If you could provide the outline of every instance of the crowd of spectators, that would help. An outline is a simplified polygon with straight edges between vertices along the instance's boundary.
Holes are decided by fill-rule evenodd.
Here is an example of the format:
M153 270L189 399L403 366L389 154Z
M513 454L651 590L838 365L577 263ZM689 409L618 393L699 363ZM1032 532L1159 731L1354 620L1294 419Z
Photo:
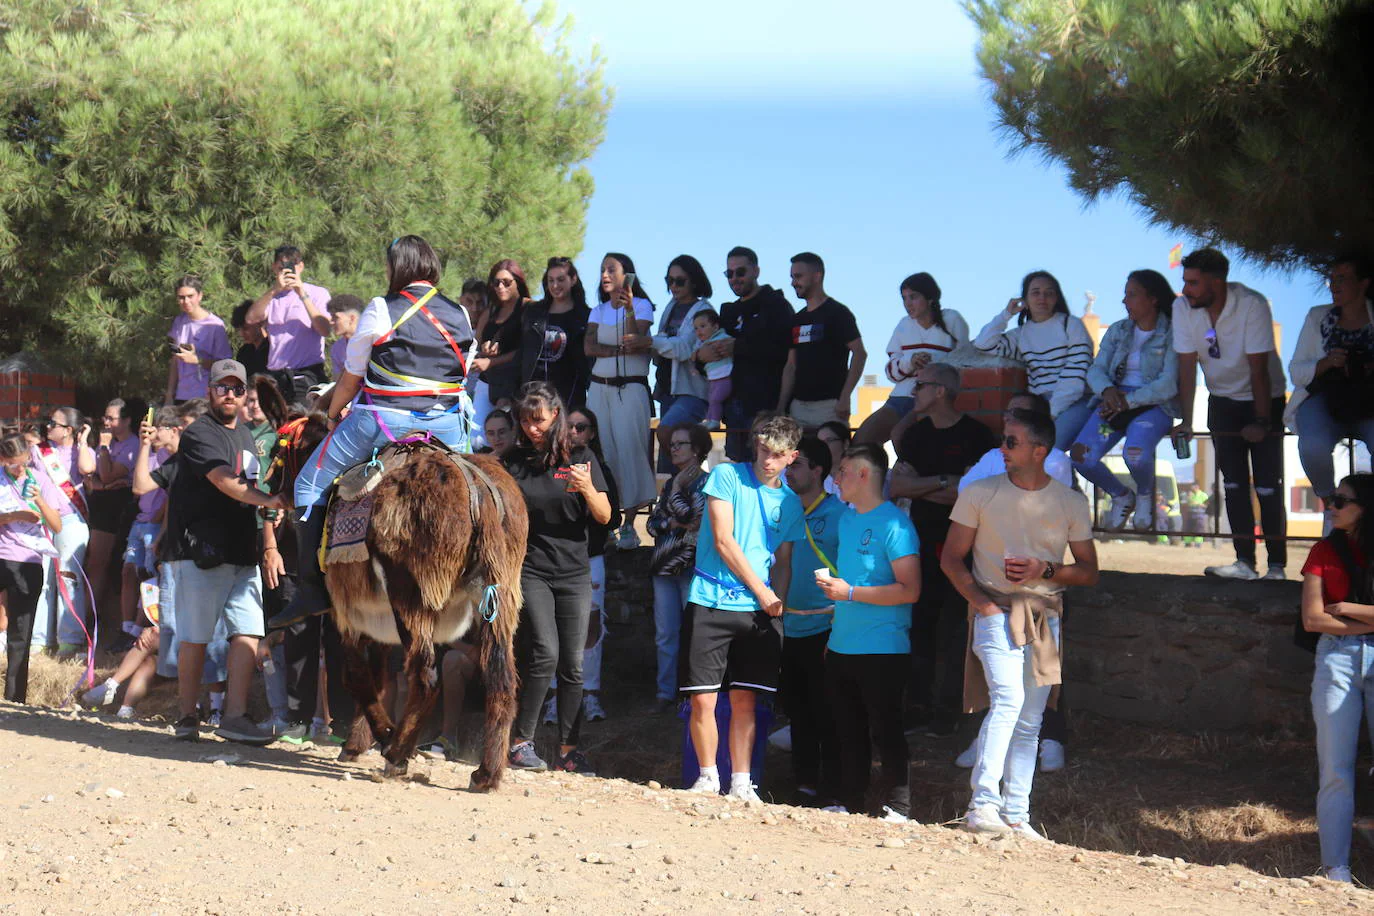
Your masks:
M884 350L892 396L854 431L849 412L869 354L852 311L827 292L824 260L807 251L790 259L790 284L800 307L761 280L758 256L737 246L724 259L732 300L716 307L706 268L686 254L666 267L667 302L656 308L628 255L603 257L593 305L570 258L549 258L536 301L521 264L504 258L451 301L438 292L439 258L423 239L405 235L387 248L388 293L368 301L307 282L304 252L287 244L272 252L264 292L231 310L237 351L196 276L177 278L162 407L131 396L111 400L94 426L70 406L54 410L39 431L0 439L0 579L7 619L6 700L25 701L29 652L90 657L97 640L124 655L110 677L83 690L81 701L130 717L157 678L178 682L177 738L194 741L207 723L228 741L337 741L350 711L317 557L323 493L335 476L393 436L426 430L457 449L493 452L514 476L531 511L517 656L522 688L508 756L511 767L593 773L581 729L609 714L599 692L607 632L604 552L639 547L638 514L647 513L656 655L652 705L659 715L686 709L695 790L756 799L759 700L778 694L789 721L796 803L902 821L910 815L907 738L968 733L958 764L972 770L966 828L1040 840L1029 809L1034 773L1065 766L1065 725L1056 710L1065 590L1098 578L1085 480L1111 500L1102 525L1109 531L1157 526L1200 545L1210 507L1224 501L1237 559L1206 574L1228 580L1287 578L1281 437L1292 426L1329 529L1304 566L1302 626L1319 637L1313 694L1321 777L1318 807L1324 873L1347 881L1354 757L1374 629L1369 537L1360 519L1374 492L1368 474L1335 481L1332 453L1341 437L1374 441L1374 325L1368 261L1344 256L1330 266L1332 301L1308 314L1285 382L1267 300L1229 277L1226 257L1206 248L1185 257L1181 295L1157 271L1135 270L1124 281L1125 314L1095 345L1052 274L1036 270L975 337L928 272L899 283L903 312ZM1192 484L1173 507L1157 492L1155 451L1167 436L1183 456L1193 433L1197 369L1203 370L1221 497ZM960 366L981 352L1024 363L1029 386L1010 400L999 433L959 409ZM333 429L289 494L267 492L281 424L314 408ZM465 689L479 668L472 643L460 640L442 656L443 723L423 753L453 757ZM249 719L249 689L257 671L266 678L271 718ZM1258 502L1268 565L1260 573L1251 498ZM548 762L534 744L541 721L558 732ZM1126 475L1113 474L1103 459L1121 442ZM707 469L718 432L728 460ZM279 396L258 402L260 380Z

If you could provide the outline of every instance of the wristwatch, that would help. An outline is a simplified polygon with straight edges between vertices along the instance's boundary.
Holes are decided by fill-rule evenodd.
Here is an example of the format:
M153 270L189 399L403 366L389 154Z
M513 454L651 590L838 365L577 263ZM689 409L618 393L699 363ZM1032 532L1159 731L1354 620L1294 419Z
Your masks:
M1042 573L1042 578L1046 580L1051 580L1057 571L1055 564L1047 562L1044 570Z

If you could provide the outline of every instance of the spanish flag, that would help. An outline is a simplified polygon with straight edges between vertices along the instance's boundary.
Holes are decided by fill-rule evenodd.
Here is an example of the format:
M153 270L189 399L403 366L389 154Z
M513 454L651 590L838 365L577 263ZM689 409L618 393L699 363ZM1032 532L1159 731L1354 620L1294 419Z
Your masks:
M1169 268L1172 269L1179 267L1181 265L1183 256L1183 245L1179 243L1169 250Z

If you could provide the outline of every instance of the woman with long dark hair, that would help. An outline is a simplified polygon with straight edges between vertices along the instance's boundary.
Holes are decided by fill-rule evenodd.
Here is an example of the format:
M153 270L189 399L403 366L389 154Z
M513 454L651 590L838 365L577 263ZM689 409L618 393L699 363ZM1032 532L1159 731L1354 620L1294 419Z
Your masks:
M599 303L591 312L585 339L585 353L594 359L586 405L604 420L601 436L604 453L619 486L624 520L617 536L617 547L630 550L640 545L633 527L634 516L656 498L656 485L649 450L650 393L648 376L652 341L649 332L654 308L636 274L632 260L622 253L609 252L602 261Z
M663 314L652 343L658 366L655 397L662 405L657 434L659 450L658 471L669 474L673 467L669 454L669 439L673 428L682 424L700 422L705 416L708 405L707 380L696 364L695 353L702 343L693 324L696 315L707 310L714 311L710 299L712 288L704 269L696 258L686 254L675 257L669 264L665 279L671 302Z
M564 257L550 257L542 281L544 296L541 300L527 304L522 312L521 382L545 381L552 385L568 407L577 407L584 403L590 372L584 342L590 311L581 279L571 259Z
M1112 324L1104 335L1097 355L1086 377L1094 396L1089 406L1089 414L1070 451L1076 471L1112 497L1107 526L1116 530L1125 526L1133 511L1135 528L1150 528L1155 502L1155 449L1180 415L1177 396L1178 360L1173 344L1171 310L1175 295L1166 277L1153 270L1135 270L1128 275L1123 300L1128 317ZM1102 464L1102 457L1124 437L1123 459L1137 487L1133 492Z
M572 444L567 411L556 391L545 382L526 384L515 406L518 432L516 445L503 459L524 495L529 515L528 545L521 580L524 602L517 638L517 663L522 689L511 737L510 766L541 771L548 766L537 754L533 742L541 705L553 675L557 673L558 735L557 769L589 774L591 765L577 747L583 716L583 656L591 610L591 584L587 546L589 522L605 524L612 518L606 483L597 456L587 447Z
M29 468L30 446L21 434L0 438L0 552L0 588L7 593L7 669L4 690L4 700L20 703L26 702L30 643L36 609L43 584L44 566L57 553L51 534L61 531L60 493L48 477Z
M329 486L341 472L366 459L375 449L413 433L427 433L456 451L470 452L473 407L465 389L467 353L474 335L465 309L438 292L442 264L436 251L420 236L408 235L394 240L385 251L388 292L369 301L348 344L344 372L333 388L326 416L337 425L303 465L295 483L294 504L302 513L295 526L301 549L298 588L290 606L271 620L269 627L282 627L329 607L316 556L325 513L309 511L323 501Z
M526 275L514 259L503 259L493 265L488 276L489 306L483 320L477 327L478 356L472 361L487 389L487 393L493 406L510 406L519 386L521 359L522 312L530 297Z
M917 373L933 361L952 363L948 355L969 343L969 330L965 320L958 311L942 308L940 286L929 273L919 272L905 278L898 287L906 314L897 324L886 348L888 359L885 370L894 387L885 404L866 419L854 437L855 442L885 443L892 435L894 427L913 410Z
M1070 315L1059 281L1047 271L1037 270L1027 274L1022 281L1020 298L1013 298L980 332L972 343L981 351L1026 363L1029 391L1049 399L1056 429L1056 449L1066 450L1081 429L1088 415L1090 397L1085 377L1093 358L1092 341L1081 319ZM1014 316L1018 326L1007 331L1007 325Z
M1374 553L1374 526L1363 518L1374 504L1374 475L1365 473L1347 476L1326 502L1334 514L1332 533L1314 545L1303 568L1301 619L1305 632L1318 635L1311 698L1316 731L1319 785L1316 803L1321 861L1320 874L1328 879L1349 883L1352 879L1349 863L1355 805L1356 764L1362 715L1374 700Z

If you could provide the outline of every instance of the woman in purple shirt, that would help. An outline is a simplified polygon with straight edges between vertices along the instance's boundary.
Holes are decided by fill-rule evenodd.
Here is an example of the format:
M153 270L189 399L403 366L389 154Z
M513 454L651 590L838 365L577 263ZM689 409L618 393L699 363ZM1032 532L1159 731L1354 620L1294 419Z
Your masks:
M45 475L37 474L29 467L30 451L26 440L18 434L0 439L0 548L0 585L8 594L8 615L7 668L4 692L4 700L26 703L30 640L47 557L55 554L50 532L59 532L62 524L57 508L59 493Z
M54 537L58 560L46 568L42 592L36 613L31 643L40 650L50 647L55 637L59 650L74 651L84 639L82 629L88 602L81 571L89 541L89 528L85 519L88 510L81 484L83 477L96 471L96 453L79 434L85 427L79 412L69 406L51 412L46 442L33 449L31 465L51 481L59 492L58 509L63 525ZM57 582L57 575L62 576L73 611L81 620L70 614Z

